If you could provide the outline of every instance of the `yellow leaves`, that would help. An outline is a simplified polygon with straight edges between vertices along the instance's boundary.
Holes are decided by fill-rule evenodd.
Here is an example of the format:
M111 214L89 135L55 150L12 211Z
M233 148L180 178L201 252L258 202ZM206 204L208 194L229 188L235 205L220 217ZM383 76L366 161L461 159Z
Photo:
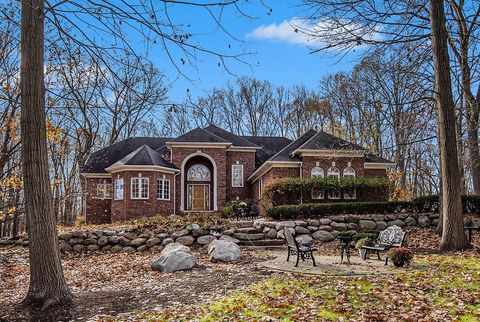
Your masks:
M17 114L16 115L7 117L5 121L0 128L0 133L4 134L8 133L10 135L13 142L18 142L20 137L20 116L21 115Z
M58 186L62 183L62 179L58 178L57 177L54 181L54 183L57 187Z
M2 180L0 180L0 188L3 190L13 189L14 190L20 189L22 185L22 182L20 177L18 174L14 174L10 176L5 178Z
M46 122L47 138L50 142L56 143L60 143L62 138L62 131L60 127L54 126L52 121L51 120L47 120Z

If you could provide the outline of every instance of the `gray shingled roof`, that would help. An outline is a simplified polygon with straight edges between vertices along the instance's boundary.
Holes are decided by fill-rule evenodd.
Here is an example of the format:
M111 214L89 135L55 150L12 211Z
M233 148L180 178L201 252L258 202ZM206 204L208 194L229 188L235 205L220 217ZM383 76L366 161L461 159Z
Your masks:
M365 150L364 148L354 143L349 142L342 139L329 134L322 131L320 131L297 149L320 150Z
M365 162L378 163L389 163L393 164L396 163L391 161L376 155L372 154L367 154L365 157Z
M268 160L269 161L301 161L300 157L294 156L292 158L292 153L308 141L317 134L317 132L311 129L305 133L294 141L290 143Z
M170 142L192 142L213 143L231 143L226 140L204 129L200 128L196 128L196 129L190 131L180 136L169 141Z
M261 150L257 150L256 155L256 168L260 167L261 165L286 146L292 142L290 139L283 137L278 137L256 136L243 136L241 137L253 143L262 148Z
M140 147L146 145L153 149L162 149L167 141L171 140L171 138L157 137L137 137L135 138L130 138L120 141L102 149L92 153L86 162L84 167L81 169L82 173L106 173L105 169Z
M246 147L259 148L259 146L252 142L247 140L244 138L222 129L214 125L209 125L211 126L206 127L205 130L229 142L233 144L233 146L242 147Z
M117 166L140 165L146 165L157 166L174 169L179 169L175 165L163 159L160 155L147 145L144 145L139 148L126 156L112 165L112 167Z

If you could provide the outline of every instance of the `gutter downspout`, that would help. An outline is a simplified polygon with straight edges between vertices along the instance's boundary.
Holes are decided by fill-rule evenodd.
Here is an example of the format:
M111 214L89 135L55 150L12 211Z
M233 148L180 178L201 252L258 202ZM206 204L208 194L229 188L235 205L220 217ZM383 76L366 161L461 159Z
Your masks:
M173 203L173 215L176 215L176 180L177 176L181 174L181 172L178 172L178 173L174 175L173 185L174 185Z
M300 165L300 178L303 178L303 161ZM300 192L300 204L303 204L303 188Z

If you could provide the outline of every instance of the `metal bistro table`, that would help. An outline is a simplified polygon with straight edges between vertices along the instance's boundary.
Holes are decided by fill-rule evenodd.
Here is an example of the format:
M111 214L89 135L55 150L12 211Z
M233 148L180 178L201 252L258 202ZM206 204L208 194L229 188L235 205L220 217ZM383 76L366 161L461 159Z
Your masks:
M345 256L349 264L351 264L350 261L351 251L350 251L352 247L353 237L349 236L337 236L337 239L339 239L341 244L340 247L341 264L343 263L344 257Z
M478 224L474 224L470 225L465 225L464 228L465 231L468 231L468 239L470 243L472 240L472 231L475 230L480 231L480 225Z

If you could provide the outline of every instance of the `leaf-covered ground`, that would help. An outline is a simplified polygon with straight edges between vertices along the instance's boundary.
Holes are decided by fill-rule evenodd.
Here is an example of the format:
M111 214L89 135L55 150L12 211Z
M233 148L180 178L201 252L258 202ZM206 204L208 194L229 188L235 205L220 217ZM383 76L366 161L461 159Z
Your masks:
M28 287L28 252L21 248L0 248L0 321L21 320L49 321L62 320L94 320L221 321L324 321L333 320L358 321L480 321L480 268L479 237L475 236L475 249L460 253L441 255L423 252L429 249L431 253L438 244L438 238L431 230L413 229L408 232L407 245L422 250L414 259L432 265L432 269L412 273L356 277L328 277L300 276L287 273L271 272L261 268L256 264L271 258L275 253L268 251L244 251L244 257L240 262L233 264L208 263L203 250L195 250L200 257L199 266L191 271L166 274L150 271L150 264L159 254L148 253L106 254L98 253L64 255L62 259L68 284L75 296L74 307L56 312L41 313L23 308L19 303L26 294ZM319 244L319 253L326 255L337 254L337 243Z

